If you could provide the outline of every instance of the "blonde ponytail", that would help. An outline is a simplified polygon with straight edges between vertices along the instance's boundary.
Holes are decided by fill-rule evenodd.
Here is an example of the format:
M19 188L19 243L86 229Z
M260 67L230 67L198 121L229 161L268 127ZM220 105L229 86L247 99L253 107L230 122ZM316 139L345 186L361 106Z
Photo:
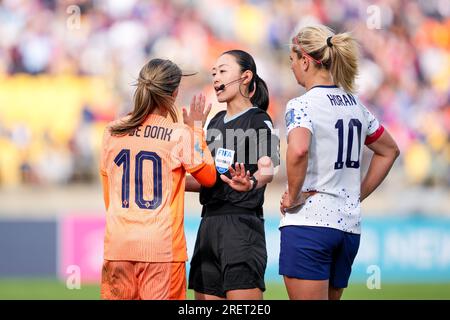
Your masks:
M358 73L358 59L359 53L357 44L353 37L348 33L335 34L331 29L322 25L302 28L292 40L292 50L297 53L299 58L305 54L309 56L316 62L315 65L318 68L323 68L330 71L334 82L346 92L354 93L355 89L355 79Z

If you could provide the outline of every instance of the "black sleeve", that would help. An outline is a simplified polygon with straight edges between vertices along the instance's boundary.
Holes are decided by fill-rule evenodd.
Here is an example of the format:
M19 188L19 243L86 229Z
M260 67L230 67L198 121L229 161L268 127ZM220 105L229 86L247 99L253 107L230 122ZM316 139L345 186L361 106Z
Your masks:
M272 121L269 115L265 111L257 114L252 118L253 126L257 131L258 148L257 155L258 160L262 157L266 156L270 157L275 168L280 164L279 139L278 135L275 131Z

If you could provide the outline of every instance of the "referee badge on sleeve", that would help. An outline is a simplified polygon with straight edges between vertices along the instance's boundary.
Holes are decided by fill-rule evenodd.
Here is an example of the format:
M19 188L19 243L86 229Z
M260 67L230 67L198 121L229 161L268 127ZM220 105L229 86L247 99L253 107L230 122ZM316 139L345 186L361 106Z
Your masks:
M228 171L228 167L233 163L235 151L227 149L221 148L219 148L216 153L215 158L215 163L217 171L221 174L223 174Z

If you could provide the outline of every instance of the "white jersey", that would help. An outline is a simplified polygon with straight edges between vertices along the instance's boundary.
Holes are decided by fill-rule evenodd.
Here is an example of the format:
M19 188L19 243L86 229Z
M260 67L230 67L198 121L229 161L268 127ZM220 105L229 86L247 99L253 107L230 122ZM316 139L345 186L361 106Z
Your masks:
M307 174L301 191L316 190L318 193L308 198L305 204L294 213L286 213L281 222L280 227L288 225L299 225L329 227L352 233L359 234L361 218L360 211L360 194L362 149L367 136L381 135L383 129L377 120L355 96L344 91L336 86L315 86L303 95L293 99L288 102L285 115L287 134L293 129L299 127L306 128L311 131L311 143L309 149Z

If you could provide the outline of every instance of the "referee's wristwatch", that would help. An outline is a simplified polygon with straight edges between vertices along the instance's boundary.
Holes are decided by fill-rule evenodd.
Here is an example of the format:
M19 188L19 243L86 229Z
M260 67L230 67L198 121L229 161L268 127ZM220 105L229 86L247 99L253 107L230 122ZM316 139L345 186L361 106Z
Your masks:
M254 175L250 177L250 179L252 186L250 190L248 191L251 191L255 189L258 183L258 181Z

